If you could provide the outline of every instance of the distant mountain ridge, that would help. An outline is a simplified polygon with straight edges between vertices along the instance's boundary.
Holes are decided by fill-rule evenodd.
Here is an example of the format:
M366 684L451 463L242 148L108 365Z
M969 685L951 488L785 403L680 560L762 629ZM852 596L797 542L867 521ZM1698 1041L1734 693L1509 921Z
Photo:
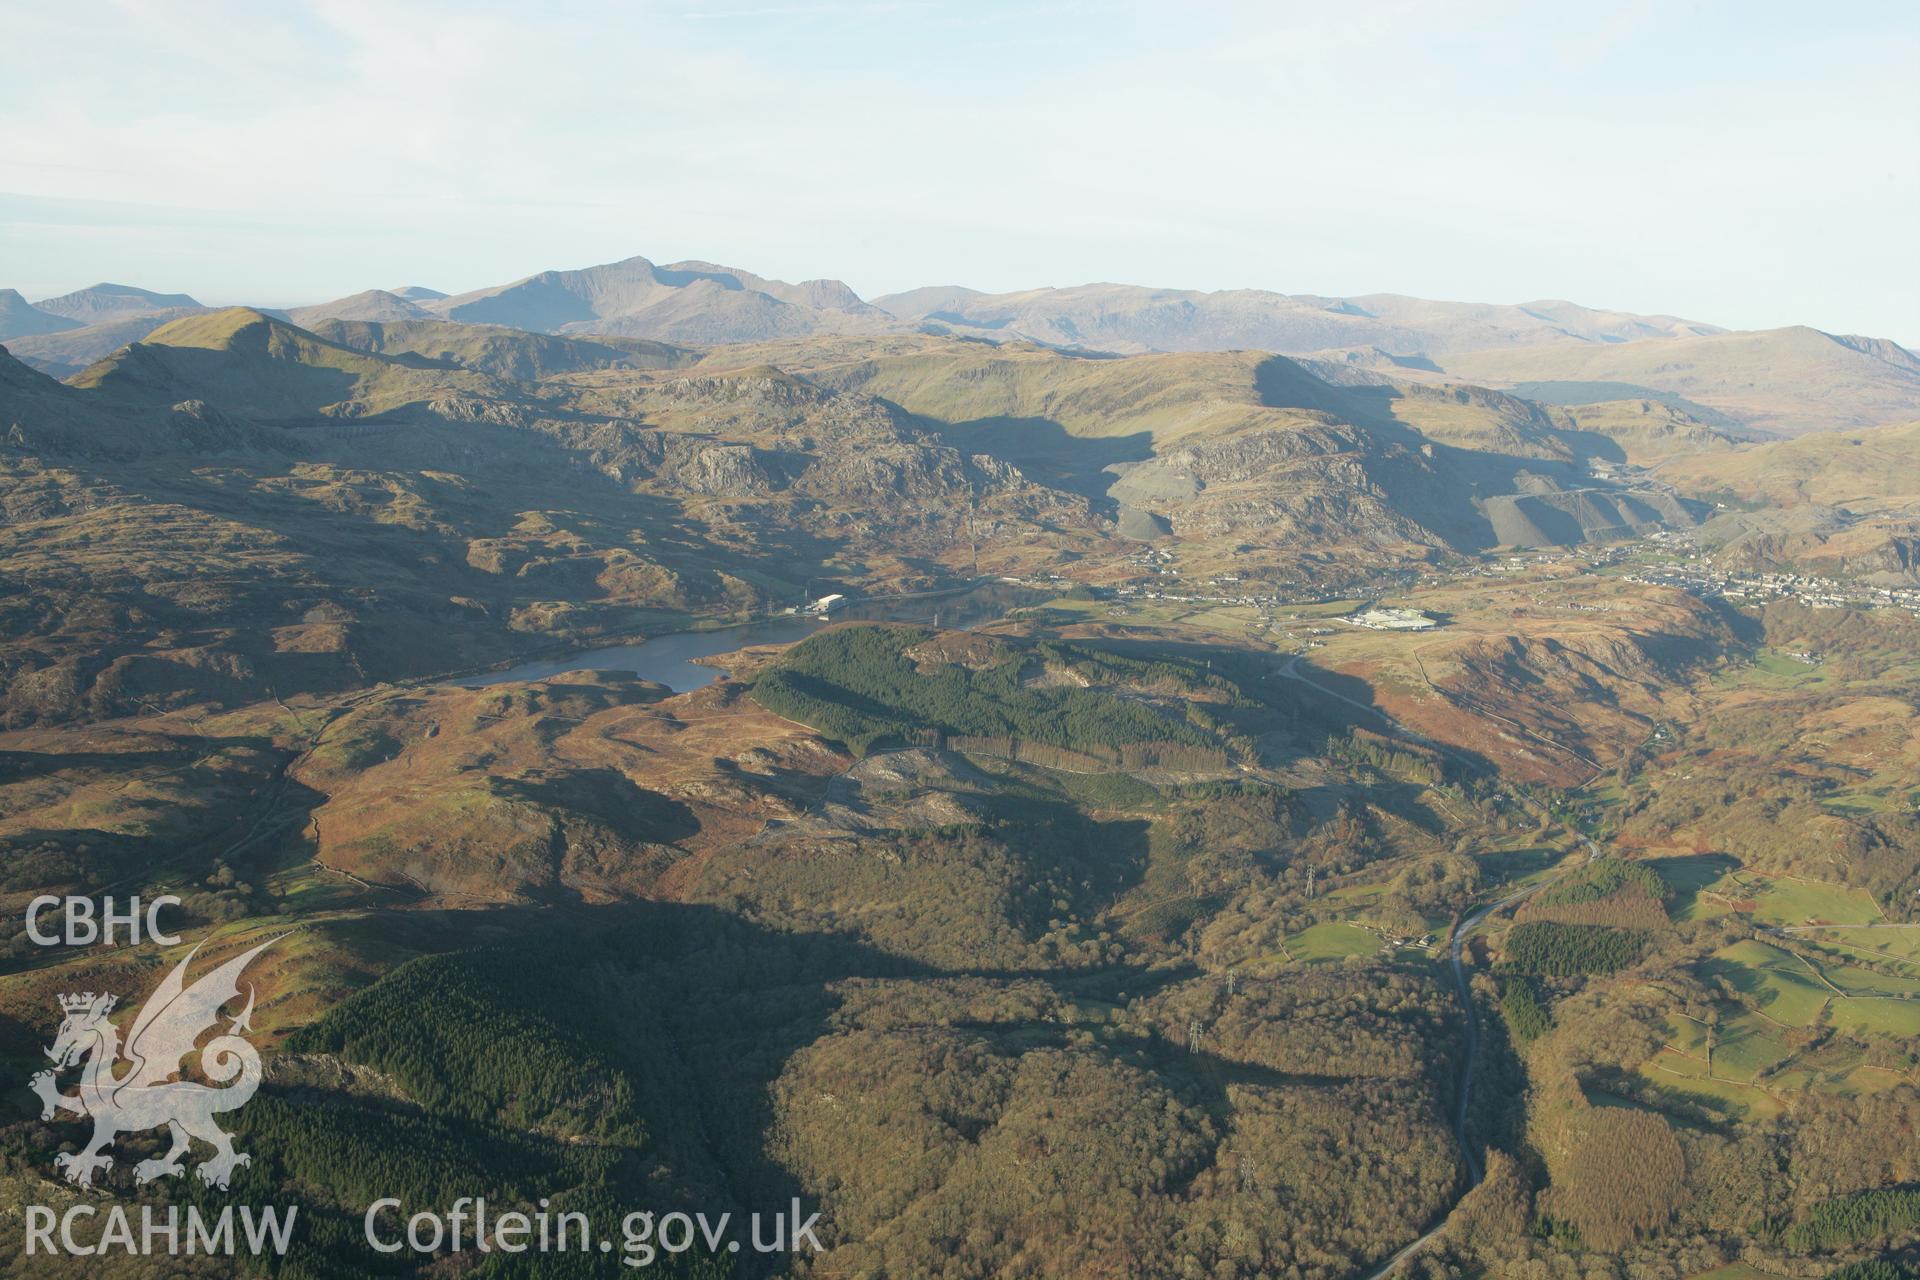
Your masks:
M372 289L331 302L290 309L287 314L293 323L306 327L328 320L396 322L431 318L432 314L413 300L386 290Z
M851 288L839 280L811 280L793 284L702 261L686 261L660 266L641 256L578 270L542 272L510 284L472 291L423 304L431 314L465 323L496 324L546 333L596 333L679 342L718 343L826 333L878 332L891 326L892 317L862 301Z
M1882 425L1920 418L1920 357L1886 339L1831 334L1801 325L1762 331L1729 331L1663 341L1642 341L1598 347L1497 348L1444 355L1440 362L1449 377L1497 385L1516 385L1551 398L1556 385L1606 383L1687 398L1745 426L1780 435Z
M161 311L202 307L195 299L185 294L162 294L136 287L105 282L58 297L40 300L33 305L37 310L65 318L80 326L89 326Z
M190 401L213 403L223 413L260 422L305 421L336 415L369 416L432 398L463 394L502 397L501 389L489 379L452 363L404 351L389 355L345 346L252 308L231 308L177 318L70 379L71 388L94 392L115 405L162 407Z
M903 320L1020 337L1052 345L1084 346L1127 353L1156 350L1258 349L1299 355L1343 347L1373 347L1393 356L1415 356L1492 346L1604 343L1720 333L1719 327L1670 316L1646 316L1588 308L1557 300L1508 305L1432 301L1387 293L1340 298L1245 289L1212 292L1099 283L992 295L950 285L875 298L874 305Z
M662 264L638 256L580 269L542 271L511 282L451 295L418 285L377 289L287 310L259 309L307 329L333 321L389 325L447 321L558 336L642 339L680 348L839 337L874 338L917 331L1102 354L1253 350L1316 360L1323 370L1377 371L1404 383L1473 382L1568 406L1656 400L1714 427L1763 434L1856 428L1920 418L1920 358L1891 340L1797 328L1738 332L1668 314L1645 315L1554 300L1507 304L1438 301L1384 293L1338 297L1245 289L1202 291L1102 283L991 294L959 286L932 286L866 300L840 279L785 281L698 259ZM39 304L0 290L0 337L24 363L66 378L167 322L207 310L189 296L102 283Z
M17 290L0 288L0 341L58 332L79 327L79 322L38 308L29 303Z
M162 294L132 286L104 283L30 304L14 289L0 289L0 341L7 342L17 358L53 376L66 377L176 317L208 310L187 294Z
M142 340L150 333L175 319L204 313L207 309L196 307L156 311L96 324L6 339L7 346L14 356L32 367L57 378L71 377L97 361L134 342Z

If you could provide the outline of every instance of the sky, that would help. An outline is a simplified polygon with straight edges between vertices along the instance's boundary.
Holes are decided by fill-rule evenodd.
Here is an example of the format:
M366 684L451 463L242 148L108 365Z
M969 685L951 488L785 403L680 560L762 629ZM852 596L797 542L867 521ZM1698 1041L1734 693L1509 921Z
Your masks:
M487 3L0 0L0 284L38 299L107 279L222 303L286 306L410 283L454 292L631 256L705 259L783 279L840 277L866 297L937 283L997 291L1094 281L1344 295L1385 292L1496 303L1552 298L1752 329L1795 323L1920 343L1920 6L1898 3L1510 3L1500 0L1213 3L842 3L832 0L510 5Z

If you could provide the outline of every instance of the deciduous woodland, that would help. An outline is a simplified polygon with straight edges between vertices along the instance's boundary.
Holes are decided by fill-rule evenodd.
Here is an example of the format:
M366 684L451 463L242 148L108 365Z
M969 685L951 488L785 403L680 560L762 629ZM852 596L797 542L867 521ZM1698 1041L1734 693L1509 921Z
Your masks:
M121 1133L98 1188L126 1205L297 1203L299 1238L280 1260L0 1258L6 1276L582 1276L620 1273L619 1256L375 1255L359 1225L371 1199L579 1210L616 1238L623 1213L819 1211L823 1254L662 1257L663 1274L908 1280L1366 1280L1391 1263L1419 1280L1897 1280L1920 1248L1920 623L1915 620L1920 433L1876 415L1908 392L1898 349L1771 335L1838 387L1846 430L1757 443L1755 422L1807 424L1811 392L1751 383L1752 347L1657 317L1318 305L1318 323L1388 344L1345 352L1213 349L1308 306L1205 295L1175 343L1133 293L867 302L837 288L638 260L447 298L374 298L280 314L170 302L118 341L78 321L7 339L0 381L0 1061L16 1086L44 1068L69 992L115 992L127 1021L168 970L166 947L42 949L19 926L36 894L178 896L170 921L210 966L273 939L248 973L264 1082L231 1122L246 1164L227 1192L134 1170L168 1145L165 1130ZM80 1149L85 1126L14 1087L0 1110L0 1175L14 1203L80 1203L55 1158ZM1665 385L1659 350L1717 364L1692 397ZM1415 630L1353 624L1375 607L1427 623ZM786 614L834 594L829 618Z

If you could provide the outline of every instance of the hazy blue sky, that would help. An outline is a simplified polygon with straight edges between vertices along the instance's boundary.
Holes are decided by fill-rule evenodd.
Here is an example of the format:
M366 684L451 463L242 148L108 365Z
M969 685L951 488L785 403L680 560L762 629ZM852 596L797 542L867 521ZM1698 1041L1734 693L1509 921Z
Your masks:
M225 302L290 304L413 282L453 291L628 256L708 258L786 279L837 275L866 295L943 282L994 290L1095 280L1345 294L1379 291L1502 302L1554 297L1754 328L1796 322L1920 343L1920 4L1502 3L1491 0L1290 4L896 3L448 4L0 1L0 282L36 298L108 278Z

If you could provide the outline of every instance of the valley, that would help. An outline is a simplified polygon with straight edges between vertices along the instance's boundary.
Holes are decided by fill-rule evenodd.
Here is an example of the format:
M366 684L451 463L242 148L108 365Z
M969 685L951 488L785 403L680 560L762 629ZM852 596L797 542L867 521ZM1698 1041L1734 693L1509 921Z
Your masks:
M0 774L0 1280L1920 1280L1920 166L1920 5L1534 4L485 3L0 3Z
M212 964L273 938L253 971L261 1093L233 1120L256 1161L233 1175L238 1196L299 1203L307 1229L275 1275L369 1275L357 1217L375 1195L565 1205L611 1227L627 1206L742 1211L798 1200L822 1215L821 1255L670 1262L686 1275L1349 1277L1814 1275L1905 1250L1920 1094L1920 789L1920 621L1904 547L1911 430L1897 425L1767 443L1639 393L1567 406L1373 361L1213 348L1093 352L1000 332L1072 299L918 298L935 330L817 282L792 287L705 264L623 265L454 297L365 296L289 313L190 307L59 379L0 355L0 1058L21 1082L42 1066L67 991L151 989L166 947L40 948L23 927L38 894L177 896L179 929ZM1658 317L1434 315L1376 298L1396 322L1566 342L1707 342L1710 328ZM79 1203L52 1163L76 1135L17 1088L0 1123L0 1176L23 1194ZM208 1200L199 1184L133 1182L157 1135L125 1135L105 1193L153 1206ZM446 1274L522 1275L506 1257L447 1256ZM98 300L22 343L82 333ZM716 294L749 334L711 327Z

